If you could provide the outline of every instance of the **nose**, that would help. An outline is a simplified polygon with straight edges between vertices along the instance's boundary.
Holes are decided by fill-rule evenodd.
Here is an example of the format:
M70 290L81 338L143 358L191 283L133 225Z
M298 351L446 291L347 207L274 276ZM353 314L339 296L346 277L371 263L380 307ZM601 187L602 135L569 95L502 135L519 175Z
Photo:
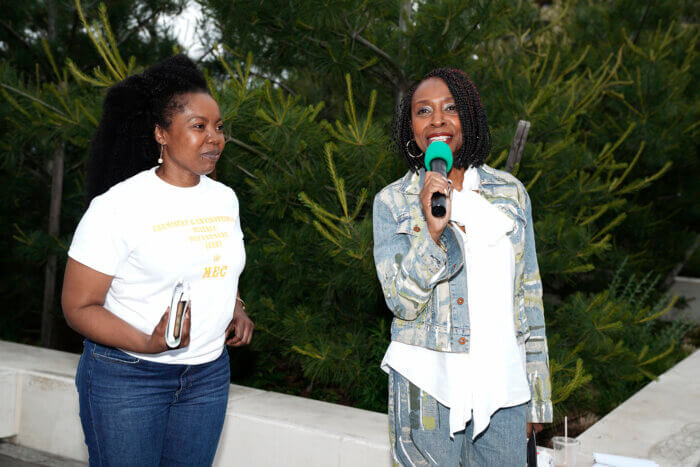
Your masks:
M209 131L207 133L207 143L211 144L215 144L218 145L223 138L223 135L220 135L215 132Z
M445 123L444 115L441 109L438 108L436 111L434 111L431 117L431 123L430 121L431 126L436 127L440 127L444 125Z

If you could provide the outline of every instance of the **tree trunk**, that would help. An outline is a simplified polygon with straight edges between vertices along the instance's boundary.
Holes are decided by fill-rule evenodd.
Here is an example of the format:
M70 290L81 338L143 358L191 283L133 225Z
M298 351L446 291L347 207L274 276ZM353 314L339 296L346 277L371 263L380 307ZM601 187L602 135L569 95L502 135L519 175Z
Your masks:
M57 6L54 0L49 0L47 3L47 35L50 42L55 40L57 35L56 31L57 15Z
M531 125L529 121L519 120L515 135L511 145L504 170L510 173L512 173L516 165L520 163L527 139L529 131Z
M51 174L51 191L48 232L50 236L57 237L60 233L60 219L62 196L62 191L64 172L64 144L62 141L57 143L50 166ZM43 345L49 347L53 345L54 311L57 260L56 253L49 254L45 268L45 279L41 321L41 341Z

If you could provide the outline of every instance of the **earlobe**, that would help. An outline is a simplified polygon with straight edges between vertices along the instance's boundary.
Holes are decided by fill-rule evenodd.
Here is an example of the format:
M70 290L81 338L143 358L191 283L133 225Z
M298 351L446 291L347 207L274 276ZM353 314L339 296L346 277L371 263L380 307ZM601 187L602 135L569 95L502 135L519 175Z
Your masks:
M161 146L165 144L165 138L163 133L163 129L158 125L156 123L154 130L154 137L157 143Z

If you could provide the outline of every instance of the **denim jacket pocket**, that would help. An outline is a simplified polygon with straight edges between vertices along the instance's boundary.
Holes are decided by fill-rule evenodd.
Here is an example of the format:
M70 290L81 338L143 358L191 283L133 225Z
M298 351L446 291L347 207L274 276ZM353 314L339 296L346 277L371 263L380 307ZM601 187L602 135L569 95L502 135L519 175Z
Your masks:
M397 224L395 232L398 234L405 234L414 236L418 234L414 231L413 222L409 212L404 212L399 215L397 219Z

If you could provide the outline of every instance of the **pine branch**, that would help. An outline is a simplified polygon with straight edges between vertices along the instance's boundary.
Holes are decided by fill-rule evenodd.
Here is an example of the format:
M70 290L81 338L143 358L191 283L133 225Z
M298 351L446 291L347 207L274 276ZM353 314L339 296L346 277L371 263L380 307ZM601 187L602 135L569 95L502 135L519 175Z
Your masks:
M134 34L137 33L143 29L144 25L151 23L156 17L158 15L164 12L163 9L154 9L148 17L141 19L139 15L135 15L137 23L135 27L130 30L120 38L117 42L117 46L121 46L125 42ZM182 12L182 8L175 14L178 15Z
M390 55L371 42L364 38L360 33L360 31L354 31L347 18L345 16L343 19L349 31L348 35L354 40L358 42L382 58L394 68L398 79L394 80L395 83L405 83L406 78L402 68Z
M264 79L270 81L270 82L279 86L287 92L293 96L297 96L297 93L286 84L280 80L278 80L262 73L253 71L252 70L248 72L253 76L257 76Z
M29 94L21 90L16 88L0 82L0 86L24 97L29 99L38 104L42 107L49 109L53 111L57 114L66 117L61 110L36 97Z
M277 167L277 168L281 169L281 166L274 160L264 153L253 147L229 135L226 139L227 142L233 143L249 152L250 152L260 157L266 161L271 163Z
M638 41L639 36L644 25L645 21L653 0L649 0L647 3L646 7L641 20L638 27L636 31L632 42L636 45Z

